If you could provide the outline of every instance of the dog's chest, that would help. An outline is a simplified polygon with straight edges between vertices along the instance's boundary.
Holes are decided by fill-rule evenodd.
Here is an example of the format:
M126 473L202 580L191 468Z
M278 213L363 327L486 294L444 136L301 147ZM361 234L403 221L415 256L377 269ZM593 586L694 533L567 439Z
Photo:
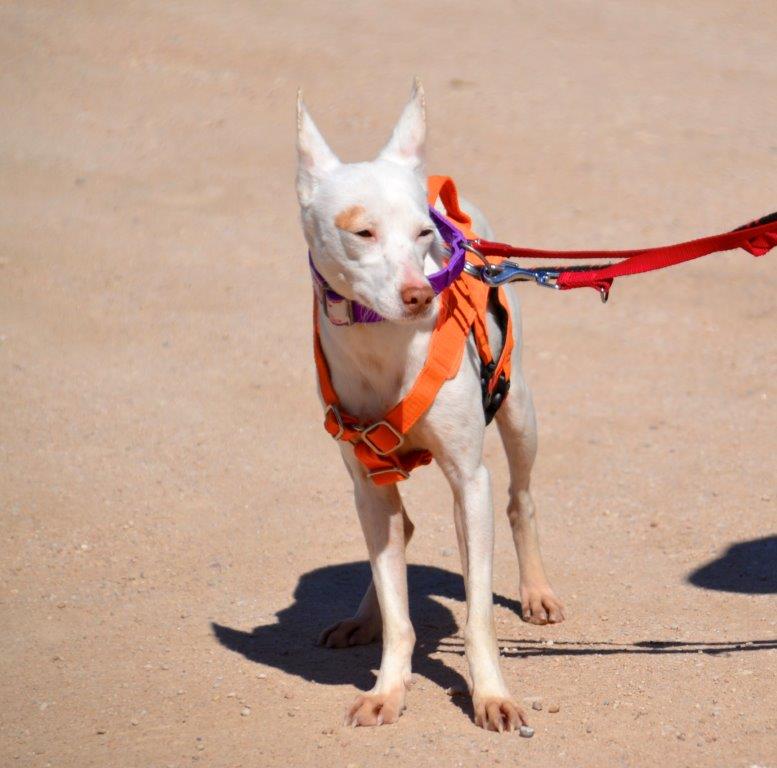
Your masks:
M372 326L322 327L321 338L323 350L329 366L333 384L343 409L351 415L366 422L379 419L405 396L414 383L426 360L434 324L432 320L427 327L407 326L386 323Z

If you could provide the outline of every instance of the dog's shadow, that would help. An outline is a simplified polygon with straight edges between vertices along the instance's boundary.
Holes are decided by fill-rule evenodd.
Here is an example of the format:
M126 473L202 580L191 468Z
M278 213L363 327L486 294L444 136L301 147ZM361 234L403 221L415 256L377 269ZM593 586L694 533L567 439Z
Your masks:
M370 568L368 562L352 562L317 569L304 574L299 580L292 604L277 613L277 623L259 626L248 632L212 623L214 634L221 644L253 661L276 668L314 682L331 685L348 684L364 689L372 687L375 677L371 670L380 666L380 643L337 650L318 647L314 643L322 628L353 614L370 580ZM456 634L458 626L451 611L433 596L461 601L465 598L462 576L434 566L409 564L408 571L411 616L417 637L413 661L414 671L445 689L467 690L466 682L458 672L433 656L444 639ZM495 594L495 602L520 612L520 603ZM455 697L455 702L467 712L470 701L465 697Z
M367 561L320 567L303 575L298 583L292 604L278 612L276 623L259 626L248 632L213 623L212 628L217 640L225 647L251 660L321 684L355 686L364 690L371 688L376 678L371 670L379 668L381 648L379 643L339 650L315 646L315 640L323 628L353 614L370 580L370 569ZM467 691L466 682L459 672L443 662L440 656L462 656L464 651L453 612L435 598L465 601L462 576L434 566L410 564L408 574L411 616L417 637L413 661L414 671L445 689ZM537 640L524 638L507 640L503 637L500 642L512 647L503 652L509 657L547 656L594 657L612 654L726 654L777 649L777 639L686 642L652 639L626 643L556 640L552 646ZM777 592L777 536L732 545L724 556L690 573L688 581L697 587L735 592L768 594ZM493 602L520 615L521 607L518 601L496 594ZM471 716L471 702L467 696L453 697L454 703Z

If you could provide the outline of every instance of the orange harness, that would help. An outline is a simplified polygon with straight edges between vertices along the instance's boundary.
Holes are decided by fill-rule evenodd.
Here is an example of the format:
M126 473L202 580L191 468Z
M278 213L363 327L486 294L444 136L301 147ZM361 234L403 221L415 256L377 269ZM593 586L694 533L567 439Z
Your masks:
M467 339L472 333L481 361L481 371L486 419L488 423L506 395L509 387L511 353L513 348L512 321L504 287L491 288L477 278L463 272L448 288L442 291L437 323L431 338L427 360L407 395L377 422L366 424L342 410L321 345L319 330L318 309L314 299L314 353L321 395L326 405L324 427L334 439L352 443L356 456L366 469L369 476L376 485L392 484L407 478L412 470L431 461L432 453L424 448L400 452L406 436L419 419L431 406L444 382L455 377L460 367ZM474 239L470 217L460 209L455 185L449 177L433 176L428 178L428 197L430 206L440 197L449 219L470 239ZM498 359L494 359L488 340L486 318L489 301L493 295L499 308L497 313L503 319L504 343Z

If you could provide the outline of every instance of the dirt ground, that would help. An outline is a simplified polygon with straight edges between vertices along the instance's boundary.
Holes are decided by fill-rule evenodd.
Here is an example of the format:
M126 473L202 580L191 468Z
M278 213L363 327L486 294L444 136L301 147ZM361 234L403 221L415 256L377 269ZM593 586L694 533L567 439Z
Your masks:
M0 657L0 765L5 766L617 766L777 766L776 258L733 253L617 284L606 307L591 290L560 294L524 286L525 368L539 409L541 446L534 477L546 563L569 616L555 628L531 627L518 618L516 564L505 516L507 473L495 433L486 442L497 510L495 593L505 675L518 701L541 697L542 711L530 710L534 739L484 733L472 724L468 699L445 692L464 686L462 587L447 487L436 468L424 469L403 490L418 531L409 553L418 678L398 725L354 730L340 726L346 704L373 680L379 647L332 651L312 646L320 628L352 611L368 577L348 479L321 424L310 344L310 289L293 188L294 95L299 84L332 147L348 160L370 157L383 145L418 73L430 103L430 171L448 173L488 212L501 238L538 247L621 247L656 244L722 231L777 208L777 4L769 2L651 0L457 3L25 2L0 4L0 499L2 514Z

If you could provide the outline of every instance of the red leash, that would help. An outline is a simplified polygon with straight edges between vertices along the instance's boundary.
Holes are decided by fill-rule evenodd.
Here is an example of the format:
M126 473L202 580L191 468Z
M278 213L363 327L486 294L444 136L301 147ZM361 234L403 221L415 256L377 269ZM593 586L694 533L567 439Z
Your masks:
M469 266L468 271L478 274L487 284L498 285L515 280L534 280L539 284L563 290L588 286L599 291L603 301L607 300L614 278L642 273L671 266L716 252L741 248L755 256L761 256L777 245L777 212L729 232L672 245L643 249L616 251L554 251L515 247L506 244L478 239L470 242L468 249L483 259L484 267ZM540 267L526 270L504 261L501 265L489 264L486 256L562 259L616 259L621 261L609 264L575 266L566 268Z

